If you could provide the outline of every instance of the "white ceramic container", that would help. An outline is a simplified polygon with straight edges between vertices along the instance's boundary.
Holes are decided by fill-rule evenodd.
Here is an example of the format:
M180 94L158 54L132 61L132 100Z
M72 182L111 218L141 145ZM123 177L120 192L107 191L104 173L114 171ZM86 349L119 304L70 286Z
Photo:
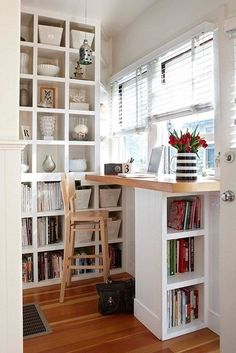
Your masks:
M60 46L62 36L63 28L61 27L56 27L43 25L39 25L39 42L43 44L48 44L53 45Z
M56 65L48 64L39 64L37 67L38 75L50 76L54 76L54 77L59 73L60 69L60 67Z
M87 164L86 159L72 159L70 160L69 161L69 170L72 172L82 172L86 171L87 168Z

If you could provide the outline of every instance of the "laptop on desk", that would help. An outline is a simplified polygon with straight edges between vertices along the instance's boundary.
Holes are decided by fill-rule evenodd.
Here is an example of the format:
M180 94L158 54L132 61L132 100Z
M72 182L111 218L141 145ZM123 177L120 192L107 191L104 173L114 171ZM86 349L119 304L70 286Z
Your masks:
M129 178L153 178L157 177L163 151L163 146L159 147L156 147L152 148L152 149L149 161L148 168L146 173L139 172L135 173L120 173L117 175L122 177Z

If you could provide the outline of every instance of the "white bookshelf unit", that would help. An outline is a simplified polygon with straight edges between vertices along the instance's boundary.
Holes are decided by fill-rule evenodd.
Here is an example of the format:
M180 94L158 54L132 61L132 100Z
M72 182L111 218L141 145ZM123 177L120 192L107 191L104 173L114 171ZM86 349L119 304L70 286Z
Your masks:
M84 178L85 174L97 172L101 169L99 164L100 156L99 114L100 108L100 24L94 21L87 20L87 25L82 18L71 18L38 11L24 8L21 14L21 53L27 53L28 63L21 68L19 88L20 95L19 110L19 138L27 143L22 161L30 169L22 174L22 246L23 272L22 276L25 288L59 283L62 263L64 236L63 232L64 216L59 187L61 173L70 171L70 159L86 159L87 165L86 171L74 173L76 180L80 181L82 189L91 189L90 200L88 204L89 209L100 209L100 186L95 183L87 183ZM122 213L122 190L117 205L107 208L111 219L109 223L110 236L109 241L110 252L116 257L112 266L112 273L124 271L124 255ZM91 44L93 52L93 63L88 66L82 66L84 74L82 78L74 75L76 65L79 58L79 51L72 39L71 30L88 33L94 37ZM39 35L39 25L63 28L60 44L56 45L41 43ZM85 251L98 254L100 250L100 243L97 232L91 234L83 234L82 244L78 245L77 251ZM55 120L55 129L52 138L45 138L40 127L40 122L42 116L53 116ZM44 63L59 66L60 70L57 76L40 75L37 66ZM82 120L88 128L86 140L76 139L72 132L75 126ZM52 106L42 107L42 92L45 88L54 92L54 100ZM56 166L54 172L45 172L42 165L47 155L51 156ZM80 95L85 96L86 105L79 107L74 105L71 98ZM84 278L101 275L98 271L80 274L80 278ZM75 273L74 279L78 278ZM27 132L26 136L23 131Z
M135 256L136 262L135 266L136 282L135 316L161 340L165 340L203 328L207 327L208 301L208 207L208 193L175 194L141 189L136 189L135 194L136 222L136 251ZM200 221L199 229L193 225L192 229L176 230L167 226L169 209L172 201L177 200L193 200L197 197L200 201L201 209L199 217ZM176 257L180 258L180 243L187 245L186 259L186 267L180 269ZM190 256L190 238L194 248ZM169 252L173 244L174 255ZM170 259L175 262L170 265ZM172 266L173 271L171 272L170 266Z

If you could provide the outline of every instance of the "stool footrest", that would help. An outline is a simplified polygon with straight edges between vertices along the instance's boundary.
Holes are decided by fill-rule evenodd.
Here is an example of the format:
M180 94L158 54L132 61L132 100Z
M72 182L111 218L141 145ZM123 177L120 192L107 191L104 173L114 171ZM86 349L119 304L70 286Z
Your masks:
M69 266L69 268L74 270L77 269L103 269L103 266L101 265L73 265Z
M81 259L86 258L90 259L97 258L102 258L102 255L98 255L94 254L95 255L81 254L77 254L79 255L74 255L67 258L72 259L77 259L77 258Z

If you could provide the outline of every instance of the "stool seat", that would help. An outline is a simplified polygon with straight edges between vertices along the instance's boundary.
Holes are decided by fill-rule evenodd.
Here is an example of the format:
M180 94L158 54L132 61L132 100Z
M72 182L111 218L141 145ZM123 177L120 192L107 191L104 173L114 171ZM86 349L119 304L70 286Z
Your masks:
M70 217L71 222L77 222L75 221L82 222L86 221L88 222L92 221L93 222L98 222L102 220L106 220L108 217L108 211L84 211L80 212L71 212Z
M60 303L64 303L65 292L66 286L71 285L71 279L72 271L76 269L80 270L84 269L97 270L102 271L105 282L109 278L110 259L109 261L108 243L107 224L109 213L105 210L98 210L80 211L75 209L76 190L75 189L75 180L72 173L66 173L62 175L60 183L65 214L64 231L65 236L64 245L64 253L62 277L61 281L60 300L59 298ZM99 232L101 244L99 249L101 249L99 254L74 254L75 238L80 231L91 231L96 233ZM85 260L76 265L75 259ZM87 259L93 260L93 262L88 264ZM78 247L78 240L75 245Z

